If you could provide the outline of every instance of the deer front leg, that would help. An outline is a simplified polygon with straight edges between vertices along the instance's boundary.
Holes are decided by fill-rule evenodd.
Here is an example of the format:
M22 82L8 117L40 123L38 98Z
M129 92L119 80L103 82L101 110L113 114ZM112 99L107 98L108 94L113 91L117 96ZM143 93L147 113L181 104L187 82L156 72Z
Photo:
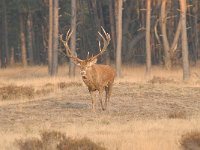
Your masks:
M109 95L109 88L107 87L105 87L105 94L106 92L105 99L105 109L107 109L108 105L109 97L108 99Z
M92 102L92 109L95 113L95 102L96 104L95 98L94 91L90 91L91 98Z

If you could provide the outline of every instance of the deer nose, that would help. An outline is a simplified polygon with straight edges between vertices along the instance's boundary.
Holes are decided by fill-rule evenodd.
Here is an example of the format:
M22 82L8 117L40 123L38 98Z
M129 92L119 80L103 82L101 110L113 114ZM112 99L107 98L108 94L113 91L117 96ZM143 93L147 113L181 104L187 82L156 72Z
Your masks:
M86 75L86 71L80 71L81 76L85 76Z

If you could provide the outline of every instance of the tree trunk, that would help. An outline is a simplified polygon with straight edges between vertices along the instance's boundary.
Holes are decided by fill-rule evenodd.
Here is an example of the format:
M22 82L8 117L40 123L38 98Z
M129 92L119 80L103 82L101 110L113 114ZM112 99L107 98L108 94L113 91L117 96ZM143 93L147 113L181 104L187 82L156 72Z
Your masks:
M112 44L114 51L114 59L115 57L116 43L116 34L115 30L116 32L115 25L114 15L113 4L113 0L109 0L109 19L110 23L111 35L112 39L111 37L112 43Z
M53 43L52 49L53 47L52 60L52 71L51 75L55 76L57 74L58 70L58 18L59 20L58 11L59 7L58 4L58 0L54 0L53 3L53 8L54 6L53 11L53 40L52 45Z
M0 68L2 68L2 48L0 46Z
M15 62L14 55L14 49L15 48L11 47L11 54L10 61L10 65L13 66Z
M99 31L100 31L101 27L100 18L98 14L97 8L97 4L96 0L90 0L92 5L93 13L94 20L96 25L96 30ZM72 0L72 1L73 1L74 0Z
M70 45L71 50L73 54L76 53L76 11L77 9L76 4L76 0L71 0L71 30L73 31L71 36ZM69 70L69 77L75 77L75 65L72 60L73 59L70 59Z
M124 10L124 14L126 14L126 18L125 16L123 20L123 25L122 34L123 32L122 39L122 49L123 53L122 54L122 58L127 61L127 58L130 57L128 56L132 54L132 48L131 51L129 51L128 46L129 45L130 33L129 28L132 24L132 19L133 19L132 17L134 13L133 11L134 9L134 5L135 5L134 1L129 1L131 2L126 2L124 6L126 9Z
M7 14L7 9L6 5L5 0L3 0L3 19L4 25L3 23L4 28L4 32L3 30L4 36L4 52L5 50L3 57L4 57L3 62L4 65L7 66L5 65L9 64L10 59L9 55L8 40L8 27L7 29L8 25Z
M189 64L188 53L188 42L187 35L186 20L186 8L187 10L186 4L186 0L180 0L181 19L182 31L182 49L183 65L183 80L188 80L190 76Z
M105 28L104 18L103 14L102 1L100 1L98 0L97 3L97 10L99 11L97 11L99 15L99 21L101 25L101 26Z
M99 16L99 20L101 21L99 21L101 26L105 29L104 12L103 14L103 3L102 5L103 1L97 1L97 8ZM105 59L103 60L105 64L110 64L110 59L109 52L111 51L107 51L104 56L105 56Z
M116 72L117 77L121 77L122 73L121 72L121 57L122 41L122 13L123 1L121 0L119 0L115 3L119 3L115 6L117 6L116 9L116 22L117 38L116 53L116 68L117 74Z
M194 15L194 29L195 33L194 31L195 37L195 50L196 48L195 53L196 51L195 55L197 60L200 54L199 41L198 32L199 34L198 25L198 12L199 8L198 3L199 0L194 0L194 1L193 4L194 2L194 7L193 11Z
M161 9L161 27L162 37L164 49L164 56L165 54L164 59L165 66L167 69L171 69L171 62L169 50L170 49L168 40L166 30L166 6L167 0L163 0L162 2Z
M53 28L53 0L49 0L49 35L48 39L49 37L48 42L48 69L49 75L51 75L52 69L52 50L53 52L52 43Z
M32 15L30 11L28 13L27 25L28 31L28 50L29 62L32 66L33 62L33 34L32 19Z
M175 53L178 43L179 38L180 36L182 24L181 26L181 19L179 19L179 22L177 27L176 32L174 36L174 38L172 44L170 48L170 52L169 50L170 54L171 60L174 60L176 56L175 57Z
M27 58L26 47L26 43L24 29L24 22L23 15L24 14L20 13L20 32L21 46L21 54L22 64L25 68L27 65Z
M146 70L147 74L150 74L151 68L151 38L150 34L151 20L151 0L147 0L147 9L146 14L147 12L146 17Z

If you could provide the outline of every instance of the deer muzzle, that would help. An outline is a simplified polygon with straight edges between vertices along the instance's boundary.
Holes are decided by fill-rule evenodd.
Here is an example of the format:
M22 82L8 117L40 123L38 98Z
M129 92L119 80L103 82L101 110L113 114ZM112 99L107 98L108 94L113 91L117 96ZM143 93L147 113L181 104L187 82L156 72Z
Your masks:
M80 73L82 77L86 76L86 71L80 71Z

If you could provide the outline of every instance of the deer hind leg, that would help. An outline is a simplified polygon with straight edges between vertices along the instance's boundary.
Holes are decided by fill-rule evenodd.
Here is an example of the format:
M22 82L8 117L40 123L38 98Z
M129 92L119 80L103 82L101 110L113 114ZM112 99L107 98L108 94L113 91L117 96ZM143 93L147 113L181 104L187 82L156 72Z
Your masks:
M108 102L109 103L112 90L112 84L110 84L106 87L105 88L106 95L105 104L105 110L108 106Z
M92 102L92 109L95 113L95 105L96 101L95 100L95 96L94 91L90 91L91 98Z
M99 90L99 99L101 104L102 110L105 110L105 107L104 109L102 98L103 90Z

